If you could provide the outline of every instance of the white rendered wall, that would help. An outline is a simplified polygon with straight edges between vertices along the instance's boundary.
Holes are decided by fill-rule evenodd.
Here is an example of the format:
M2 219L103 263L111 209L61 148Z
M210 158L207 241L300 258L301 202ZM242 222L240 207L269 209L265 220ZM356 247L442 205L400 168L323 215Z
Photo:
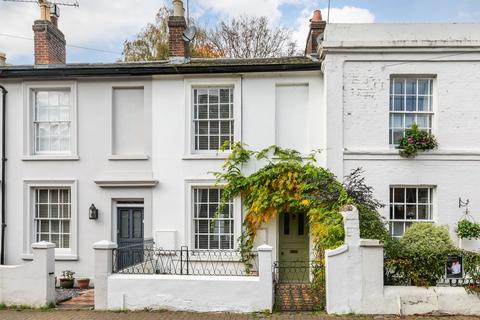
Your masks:
M232 312L271 312L273 308L273 299L272 247L267 245L258 246L258 276L223 276L181 275L164 275L148 274L144 275L112 274L112 250L117 247L114 243L107 241L100 241L93 246L95 253L95 283L96 281L95 304L95 310L142 310L146 308L204 312L210 311L219 312L223 311Z
M343 212L346 238L344 245L336 249L326 251L326 286L327 312L331 314L385 314L408 315L439 313L444 314L467 315L478 315L480 311L480 298L475 294L469 294L463 287L431 287L427 288L410 286L384 286L383 279L384 256L383 247L378 240L370 240L360 239L358 211L352 207Z
M476 183L480 178L480 128L477 123L480 115L476 102L480 97L480 53L464 53L455 57L438 58L443 52L415 53L409 51L388 53L388 48L382 56L373 52L351 53L344 51L327 54L324 64L327 106L328 110L327 118L328 166L340 178L356 168L361 167L365 170L366 183L374 187L374 196L387 205L389 201L389 185L425 185L434 187L434 208L433 217L435 222L449 227L452 237L456 238L454 226L464 213L458 207L458 198L470 199L470 209L475 219L479 220L480 216L476 209L480 204L480 196L476 191ZM389 145L389 109L390 77L400 76L430 76L434 78L433 107L433 131L439 144L438 150L422 153L414 159L405 159L400 157L397 150ZM463 240L462 248L479 250L480 242ZM381 210L383 216L388 217L388 206ZM343 122L343 130L339 130L335 124Z
M32 245L32 248L34 257L32 262L20 265L5 265L0 266L0 304L13 305L24 305L32 307L40 307L48 305L50 303L55 303L55 282L54 243L40 242Z

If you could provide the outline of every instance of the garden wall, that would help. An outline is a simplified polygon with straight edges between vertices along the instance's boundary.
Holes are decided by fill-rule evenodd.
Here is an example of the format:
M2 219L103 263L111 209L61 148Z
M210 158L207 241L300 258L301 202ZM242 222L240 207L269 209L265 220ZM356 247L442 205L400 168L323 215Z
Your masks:
M24 305L32 307L41 307L55 302L55 267L54 256L55 244L46 242L41 242L32 244L33 257L33 261L22 265L10 266L0 266L0 303L8 305Z
M480 298L476 295L467 293L463 287L432 287L428 288L409 286L383 286L383 247L378 240L370 240L360 239L359 221L357 208L351 207L350 211L343 212L346 237L345 245L333 250L326 250L326 279L327 301L327 312L335 314L389 314L406 315L436 313L451 314L480 315Z
M96 271L95 280L95 310L140 310L146 308L204 312L210 311L251 312L272 311L273 307L272 249L269 245L258 246L259 276L211 276L189 275L125 274L111 274L112 266L112 251L117 245L104 241L95 245L95 267Z

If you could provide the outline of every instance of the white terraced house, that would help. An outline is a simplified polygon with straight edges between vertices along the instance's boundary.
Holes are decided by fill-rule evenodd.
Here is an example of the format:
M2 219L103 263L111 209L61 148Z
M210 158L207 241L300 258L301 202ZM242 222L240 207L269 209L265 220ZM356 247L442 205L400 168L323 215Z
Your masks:
M55 273L69 268L79 276L93 278L96 272L92 247L97 241L108 240L123 248L151 243L164 250L201 251L205 254L238 249L243 213L241 199L233 199L219 219L213 221L222 190L211 173L220 169L229 151L219 152L224 141L240 141L256 151L274 144L306 153L321 148L318 164L330 170L340 179L355 168L362 167L368 184L374 187L374 195L387 206L380 212L388 220L391 236L400 237L413 222L426 221L448 226L451 235L456 240L455 227L463 212L458 199L469 200L473 215L480 220L476 209L480 202L477 184L480 179L480 110L477 105L480 95L480 27L473 24L326 24L317 11L311 21L305 56L264 59L189 59L181 35L186 27L180 1L175 0L175 14L169 19L171 60L157 62L97 64L68 64L65 60L65 38L56 25L56 17L47 16L35 22L35 66L0 65L3 120L2 229L1 264L21 264L32 260L32 242L47 241L55 244ZM275 218L258 232L255 247L266 243L273 247L272 261L308 261L312 248L305 217L300 214ZM436 135L439 149L421 153L414 159L402 158L396 148L404 133L414 123ZM142 256L117 257L112 268L126 268L142 261ZM480 242L465 240L457 243L464 248L478 250Z

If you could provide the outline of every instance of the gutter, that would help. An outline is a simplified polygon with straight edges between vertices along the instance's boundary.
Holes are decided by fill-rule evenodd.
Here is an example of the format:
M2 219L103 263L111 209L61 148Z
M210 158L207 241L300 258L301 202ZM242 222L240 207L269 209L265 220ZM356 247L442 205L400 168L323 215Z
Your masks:
M5 136L6 132L5 125L6 121L5 117L6 113L6 99L8 91L0 84L0 89L2 92L2 107L1 111L2 119L2 130L1 153L1 161L2 165L1 180L1 236L0 261L0 265L5 265L5 236L6 222L5 199L5 188L6 166L6 142L6 138Z

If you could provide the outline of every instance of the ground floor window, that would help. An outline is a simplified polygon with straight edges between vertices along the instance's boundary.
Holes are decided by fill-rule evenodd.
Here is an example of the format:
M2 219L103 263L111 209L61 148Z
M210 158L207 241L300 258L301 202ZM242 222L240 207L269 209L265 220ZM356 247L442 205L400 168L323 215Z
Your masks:
M194 235L194 245L195 249L234 249L234 217L233 202L229 202L225 207L223 211L219 216L215 216L222 194L222 189L214 187L196 187L192 189L193 193L193 213Z
M54 243L57 248L70 248L71 242L71 192L70 188L34 188L34 231L35 241L46 241Z
M390 209L389 221L390 232L393 237L401 237L409 226L413 223L418 221L425 222L433 221L433 200L433 187L414 187L392 186L390 189L390 201L389 199Z

